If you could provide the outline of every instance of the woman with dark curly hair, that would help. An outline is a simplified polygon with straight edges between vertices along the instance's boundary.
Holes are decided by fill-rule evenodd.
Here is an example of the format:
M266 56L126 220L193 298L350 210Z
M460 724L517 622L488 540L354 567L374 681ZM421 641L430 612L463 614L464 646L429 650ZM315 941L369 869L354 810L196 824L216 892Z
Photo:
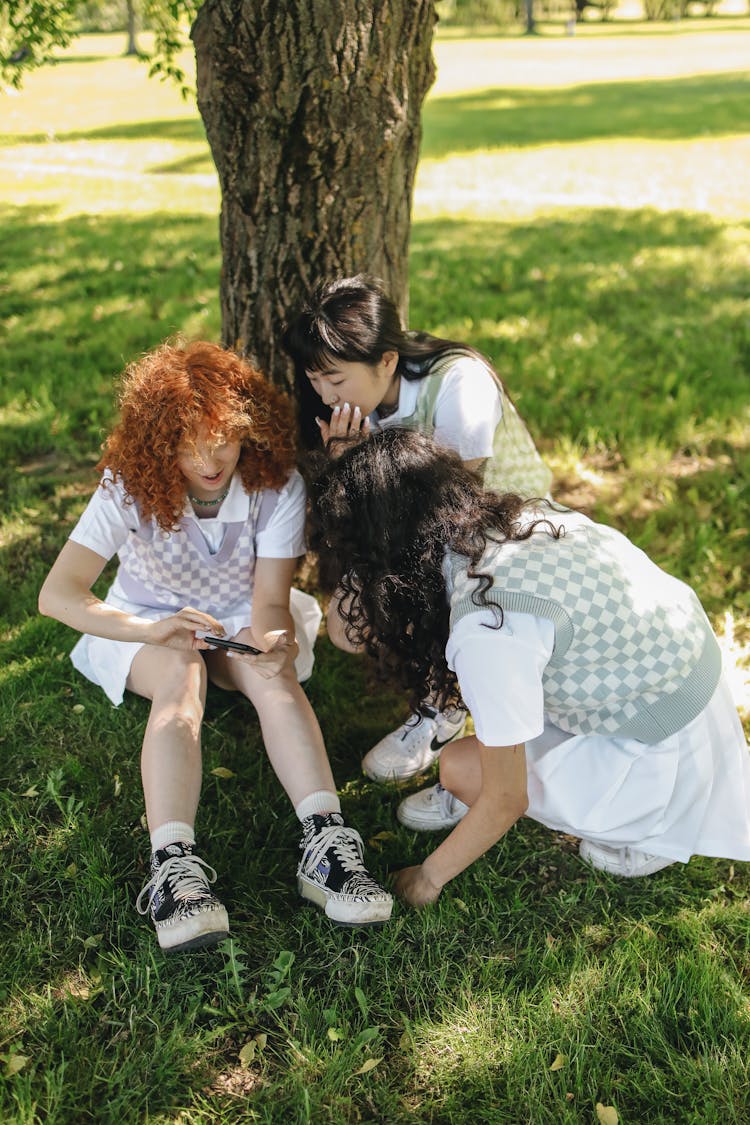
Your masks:
M429 692L439 705L470 707L476 734L452 742L440 756L440 783L404 799L397 817L412 830L454 829L422 865L398 873L396 891L413 906L435 901L444 885L493 845L524 813L552 828L581 838L580 854L591 866L623 877L644 876L696 854L750 860L750 758L711 627L692 589L658 568L619 532L549 503L485 491L456 456L415 433L394 430L372 436L324 465L312 487L311 547L318 552L326 586L341 589L346 647L366 650L409 685L415 709Z
M295 467L294 427L290 401L238 355L209 342L164 344L127 369L122 383L119 421L106 440L99 466L101 483L49 573L39 596L39 610L84 633L72 653L73 664L118 706L126 688L152 701L142 749L141 767L152 853L149 879L137 901L140 912L150 911L162 949L179 950L215 943L228 933L227 911L209 889L217 874L195 851L194 823L201 784L200 733L208 678L224 689L242 691L258 712L268 756L301 821L303 856L297 872L299 891L342 925L365 925L387 920L393 900L365 871L360 835L344 824L320 728L299 682L310 675L320 613L314 599L291 588L297 558L304 553L305 487ZM117 577L103 601L91 591L108 560L118 554Z
M503 383L486 358L469 345L418 331L404 331L395 303L376 279L361 275L322 283L288 325L283 342L295 366L302 432L310 445L314 434L321 438L335 457L339 441L394 427L414 429L457 453L466 465L483 474L487 487L501 487L527 497L548 495L552 478ZM432 701L406 720L372 747L362 760L363 771L376 781L406 780L428 769L437 759L443 747L463 732L464 712L438 710ZM332 598L327 625L335 644L341 639L337 597Z

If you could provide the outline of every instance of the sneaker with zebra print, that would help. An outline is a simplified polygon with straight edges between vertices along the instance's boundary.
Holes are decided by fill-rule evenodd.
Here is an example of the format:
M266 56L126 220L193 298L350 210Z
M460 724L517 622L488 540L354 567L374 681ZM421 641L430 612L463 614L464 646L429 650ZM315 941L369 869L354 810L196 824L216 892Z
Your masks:
M394 899L369 874L363 862L363 843L359 833L344 824L343 818L337 812L323 815L313 815L302 821L303 834L300 846L303 853L297 872L298 890L303 898L320 906L331 920L342 926L363 926L381 924L390 918Z
M138 896L136 907L144 915L150 911L160 947L170 953L214 944L228 936L229 927L227 910L209 889L217 877L216 871L193 851L193 846L185 842L175 842L153 853L151 858L150 877Z

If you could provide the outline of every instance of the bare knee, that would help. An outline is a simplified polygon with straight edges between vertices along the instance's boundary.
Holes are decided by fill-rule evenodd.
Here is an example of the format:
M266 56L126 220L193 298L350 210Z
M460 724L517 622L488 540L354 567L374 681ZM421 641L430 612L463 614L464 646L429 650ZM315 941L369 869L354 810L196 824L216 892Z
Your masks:
M128 684L131 689L151 699L154 707L166 713L193 712L202 716L207 686L207 675L205 663L199 652L175 650L160 648L147 653L146 659L139 661L140 653L134 662Z
M329 638L336 647L343 651L351 653L358 653L363 651L363 646L352 643L346 636L346 622L339 612L339 600L334 597L329 607L326 618L326 625Z

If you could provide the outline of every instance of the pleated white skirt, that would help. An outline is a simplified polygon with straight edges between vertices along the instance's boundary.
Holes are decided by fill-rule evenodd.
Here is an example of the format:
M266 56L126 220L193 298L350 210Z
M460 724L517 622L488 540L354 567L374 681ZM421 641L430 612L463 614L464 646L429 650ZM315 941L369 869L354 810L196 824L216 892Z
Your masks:
M599 736L572 736L550 724L541 735L526 744L529 806L527 815L556 830L617 847L627 845L684 863L694 854L750 861L750 754L726 677L722 676L712 699L703 712L679 732L660 743L650 746L632 739L616 739Z

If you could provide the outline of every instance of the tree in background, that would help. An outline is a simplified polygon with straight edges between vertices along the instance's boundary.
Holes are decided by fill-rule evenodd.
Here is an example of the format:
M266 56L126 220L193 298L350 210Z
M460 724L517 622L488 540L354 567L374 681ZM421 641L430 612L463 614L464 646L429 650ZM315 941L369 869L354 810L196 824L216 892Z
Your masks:
M406 311L411 200L421 137L421 106L435 75L431 49L436 0L204 0L150 0L143 11L157 35L157 58L152 70L183 79L175 60L181 44L180 20L191 20L196 55L198 104L218 172L222 197L220 232L222 255L221 305L223 342L251 356L277 382L291 386L289 366L279 344L281 325L319 279L361 271L377 274ZM23 66L38 65L55 44L68 42L77 1L9 0L13 32L0 42L2 72L18 85ZM12 68L9 47L35 41L33 35L44 35L44 49L35 47L32 60Z

